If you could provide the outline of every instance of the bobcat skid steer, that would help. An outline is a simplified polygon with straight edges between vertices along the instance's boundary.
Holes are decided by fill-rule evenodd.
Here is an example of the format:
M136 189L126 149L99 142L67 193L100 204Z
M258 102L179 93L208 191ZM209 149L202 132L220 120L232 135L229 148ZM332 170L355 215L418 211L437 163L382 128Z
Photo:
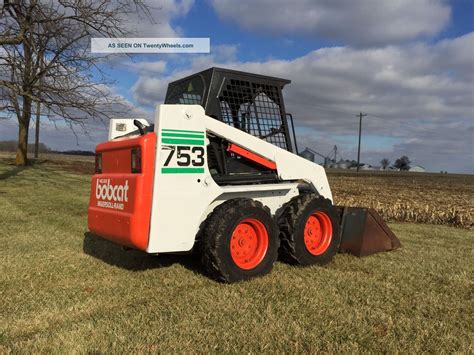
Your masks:
M110 123L109 140L96 146L96 170L93 177L87 223L91 232L122 245L155 254L195 251L199 253L205 270L218 280L230 283L269 273L278 256L291 263L300 265L327 264L339 250L364 255L397 248L401 245L376 212L366 209L340 208L333 205L331 190L323 167L298 156L292 118L286 113L281 91L288 80L217 68L212 68L169 84L164 104L157 106L154 125L144 120L113 119Z

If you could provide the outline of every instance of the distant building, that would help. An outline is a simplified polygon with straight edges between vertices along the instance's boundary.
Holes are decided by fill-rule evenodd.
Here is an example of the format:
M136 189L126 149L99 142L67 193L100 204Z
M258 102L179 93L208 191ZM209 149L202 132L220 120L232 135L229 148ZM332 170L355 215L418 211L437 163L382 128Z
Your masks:
M367 164L363 163L365 164L361 164L360 168L358 169L363 170L374 170L372 166L373 165Z
M419 165L411 165L409 171L412 172L426 172L426 169L423 167Z
M300 156L312 162L314 162L315 158L315 154L311 152L307 147L305 150L299 153Z
M364 163L361 163L359 166L359 170L365 170L365 171L369 170L373 170L373 169L372 165ZM348 169L352 170L357 170L357 164L355 164Z
M349 168L351 165L352 164L351 161L340 159L338 163L336 164L336 168L341 169L349 169Z
M326 168L336 169L353 170L357 170L357 162L354 160L341 159L337 161L328 157L324 158L324 163L320 163ZM309 148L307 148L298 154L304 158L310 161L315 162L316 153L320 156L324 157L324 156L320 154ZM367 163L360 163L359 170L369 171L380 170L384 170L381 166L373 166ZM392 166L385 169L386 170L395 171L400 171Z

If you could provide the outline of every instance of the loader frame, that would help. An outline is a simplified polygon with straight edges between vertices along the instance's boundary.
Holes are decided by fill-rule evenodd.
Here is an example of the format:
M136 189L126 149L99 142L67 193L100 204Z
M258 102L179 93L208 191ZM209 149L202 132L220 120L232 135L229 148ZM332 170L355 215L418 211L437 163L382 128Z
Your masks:
M294 196L299 195L299 187L303 181L315 192L332 201L332 196L324 169L320 166L245 132L206 115L203 108L198 105L158 105L154 129L157 139L149 242L146 251L151 253L187 251L192 249L201 224L215 207L225 201L233 198L246 197L260 201L270 208L272 215L276 215L281 207ZM220 184L214 178L213 172L209 168L207 154L210 141L215 138L223 140L228 145L234 145L249 153L248 157L240 155L240 160L249 160L253 163L259 165L254 159L259 159L274 165L273 173L275 180L270 183ZM204 148L202 156L200 147Z
M281 79L217 68L212 68L169 84L165 104L157 106L154 125L141 120L112 119L109 128L109 141L96 146L96 173L92 178L92 187L88 215L89 230L103 237L123 245L155 254L188 252L197 246L206 269L218 279L228 283L268 273L279 254L289 262L300 265L327 264L341 245L341 250L364 255L400 247L400 243L374 210L342 208L334 207L331 191L324 168L293 153L288 121L281 90L290 81ZM340 229L341 219L343 223L342 244Z

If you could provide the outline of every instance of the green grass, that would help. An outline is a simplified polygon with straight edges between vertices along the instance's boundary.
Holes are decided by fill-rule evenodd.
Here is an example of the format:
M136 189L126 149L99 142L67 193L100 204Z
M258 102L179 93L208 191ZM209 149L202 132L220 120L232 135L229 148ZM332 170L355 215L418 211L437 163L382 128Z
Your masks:
M87 234L87 210L90 176L57 170L59 165L41 164L25 169L16 169L5 159L0 159L0 352L137 352L275 352L357 351L420 352L473 352L473 231L440 226L405 224L389 224L402 241L402 250L361 258L339 254L328 267L297 268L278 262L270 275L247 282L230 285L219 284L202 275L199 264L194 256L150 256L134 251L125 251L115 245Z

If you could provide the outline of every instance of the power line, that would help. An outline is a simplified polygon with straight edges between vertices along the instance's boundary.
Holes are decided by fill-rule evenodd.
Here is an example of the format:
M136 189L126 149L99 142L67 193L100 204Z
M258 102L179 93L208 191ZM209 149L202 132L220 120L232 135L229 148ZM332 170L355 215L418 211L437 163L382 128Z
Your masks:
M317 104L304 103L300 103L292 102L291 100L286 102L288 107L292 106L297 106L316 107L322 110L330 112L342 114L351 115L354 113L352 112L336 109L329 107Z
M369 115L376 118L383 119L384 120L388 118L381 117L377 115L369 113L367 114Z

